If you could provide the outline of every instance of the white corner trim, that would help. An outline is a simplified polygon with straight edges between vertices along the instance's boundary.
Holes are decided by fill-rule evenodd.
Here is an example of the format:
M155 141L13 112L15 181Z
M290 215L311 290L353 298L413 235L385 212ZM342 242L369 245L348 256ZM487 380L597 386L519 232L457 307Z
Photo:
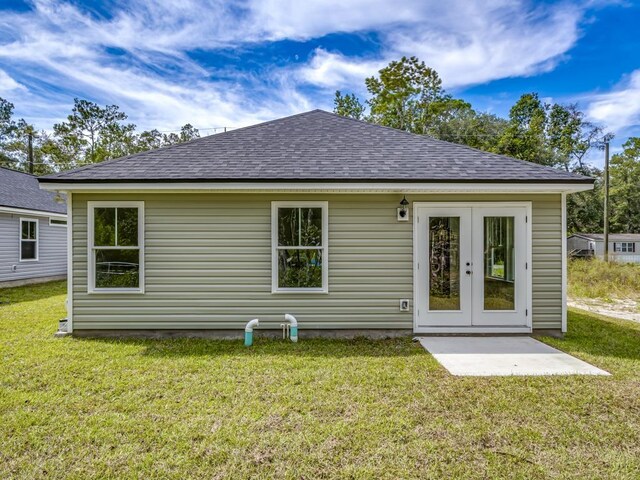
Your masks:
M562 241L561 252L562 257L561 261L562 279L562 290L561 295L562 299L561 322L561 329L562 333L567 333L567 284L568 280L567 269L567 224L566 201L566 193L561 193L561 243Z
M123 191L150 192L217 192L222 193L245 192L263 193L267 192L288 193L321 193L338 192L361 193L534 193L565 193L593 190L593 184L561 183L465 183L393 182L297 182L232 182L159 182L103 183L40 183L40 189L52 191L118 193Z
M67 312L67 332L72 334L73 330L73 266L73 218L72 211L73 207L72 203L73 195L70 191L67 196L67 246L67 298L66 302Z
M328 201L271 201L271 228L272 272L272 294L329 294L329 289L328 281L329 261L328 228L329 210ZM278 288L278 214L277 216L278 209L284 207L301 207L322 208L322 245L320 248L322 251L322 288ZM306 249L317 249L320 247L309 247Z
M145 294L145 240L144 236L145 228L145 222L144 201L87 201L87 294ZM94 226L94 209L101 207L120 207L124 208L129 207L138 209L138 247L109 247L113 249L135 249L139 251L139 288L95 288L95 258L94 235L93 224Z

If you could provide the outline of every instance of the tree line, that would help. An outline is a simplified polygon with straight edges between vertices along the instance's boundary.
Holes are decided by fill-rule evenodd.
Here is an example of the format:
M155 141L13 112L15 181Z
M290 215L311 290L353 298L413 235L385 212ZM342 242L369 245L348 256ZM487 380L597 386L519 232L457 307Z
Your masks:
M447 93L437 72L415 57L403 57L398 61L392 61L375 76L364 79L368 97L364 102L353 93L345 94L337 90L334 99L334 112L341 115L469 146L475 148L593 177L596 181L594 190L569 195L567 201L567 226L569 232L600 232L603 227L603 171L585 162L589 152L603 148L604 142L614 137L602 126L590 122L576 104L545 103L537 93L525 93L512 105L507 118L475 110L471 104ZM611 157L610 174L610 227L612 232L640 233L640 137L631 137L624 143L622 152Z
M81 99L75 99L71 112L63 122L54 124L51 133L44 130L39 131L23 119L14 119L14 105L5 99L0 98L0 165L40 175L66 170L89 164L188 141L199 137L199 131L190 124L184 125L179 132L164 133L154 129L137 133L135 124L125 122L128 117L117 105L109 105L102 107L95 103Z
M364 102L353 94L334 93L334 113L464 145L594 177L596 181L594 190L570 195L567 201L567 223L569 232L597 232L603 229L603 171L586 163L587 153L602 148L603 141L613 137L601 126L589 122L575 104L546 103L535 93L524 93L512 107L507 118L475 110L471 104L447 93L437 72L415 57L403 57L380 70L378 75L364 79L368 97ZM154 129L137 133L136 125L126 122L128 116L116 105L101 106L87 100L75 99L71 112L63 122L54 124L51 131L39 130L24 120L13 118L14 105L0 97L0 165L41 175L61 171L191 140L200 136L198 130L188 123L177 132L167 133ZM640 232L640 137L631 137L623 145L623 151L612 156L610 172L611 232Z

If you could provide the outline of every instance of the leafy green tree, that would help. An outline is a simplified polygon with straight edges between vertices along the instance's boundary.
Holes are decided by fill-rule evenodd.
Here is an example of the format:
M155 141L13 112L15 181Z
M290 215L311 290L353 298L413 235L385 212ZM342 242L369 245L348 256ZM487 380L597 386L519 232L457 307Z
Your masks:
M163 146L173 145L186 142L200 137L199 131L190 124L186 124L182 126L179 134L173 133L163 135Z
M334 113L343 116L360 120L364 118L365 107L355 95L356 94L350 94L342 95L340 91L336 91L334 99Z
M545 165L552 165L556 163L547 144L546 137L547 113L550 107L542 102L536 93L523 94L518 101L511 108L509 114L509 123L496 147L496 152L528 161Z
M603 173L600 169L586 166L576 172L595 178L594 190L575 193L567 196L567 230L569 234L580 232L586 233L601 232L603 228L604 219L603 194Z
M135 151L140 152L155 149L164 146L163 140L163 134L156 129L141 132L137 137L136 140Z
M487 151L493 151L507 126L507 121L495 115L481 112L477 112L470 108L460 107L462 108L452 108L447 111L430 131L430 134L436 138L455 143L467 145L471 147Z
M380 70L378 77L370 77L365 80L366 88L372 96L367 102L370 107L370 122L420 134L428 133L429 128L433 126L436 117L442 113L443 103L451 101L451 97L447 96L442 87L442 82L437 72L413 55L411 58L403 57L398 61L393 61L387 66Z
M568 171L574 169L585 169L584 159L587 153L598 144L603 135L603 128L585 120L585 114L578 109L576 103L565 106L554 104L550 109L547 121L547 141L551 152L554 158L554 164L563 167Z
M623 152L612 156L610 166L610 186L611 212L610 222L612 231L622 233L640 233L640 137L630 137L623 145Z
M62 168L69 168L79 164L94 163L118 156L127 150L121 146L130 144L129 136L135 129L135 125L130 124L126 125L121 124L128 116L115 105L108 105L103 108L93 102L75 98L72 111L66 122L58 123L53 126L55 140L58 142L57 149L60 155L56 160Z
M5 99L0 97L0 166L15 168L18 161L14 157L11 145L14 140L14 136L16 128L16 122L12 119L13 115L14 105Z

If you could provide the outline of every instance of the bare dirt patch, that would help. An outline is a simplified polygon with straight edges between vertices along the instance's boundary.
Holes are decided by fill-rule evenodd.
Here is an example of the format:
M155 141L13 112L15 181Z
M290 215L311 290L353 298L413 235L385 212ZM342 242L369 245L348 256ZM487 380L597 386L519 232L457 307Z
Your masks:
M567 302L568 306L611 317L638 322L640 323L640 301L629 299L611 299L607 301L600 299L578 298L569 298Z

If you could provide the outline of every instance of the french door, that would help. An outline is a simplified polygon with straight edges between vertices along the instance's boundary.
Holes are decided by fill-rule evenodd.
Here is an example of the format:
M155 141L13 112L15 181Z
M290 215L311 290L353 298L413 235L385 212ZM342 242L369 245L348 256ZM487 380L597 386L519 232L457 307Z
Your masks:
M530 324L528 306L528 278L530 241L527 234L528 206L509 204L458 205L453 204L418 204L414 209L416 236L416 266L415 328L417 332L434 327L438 330L473 328L525 327Z

